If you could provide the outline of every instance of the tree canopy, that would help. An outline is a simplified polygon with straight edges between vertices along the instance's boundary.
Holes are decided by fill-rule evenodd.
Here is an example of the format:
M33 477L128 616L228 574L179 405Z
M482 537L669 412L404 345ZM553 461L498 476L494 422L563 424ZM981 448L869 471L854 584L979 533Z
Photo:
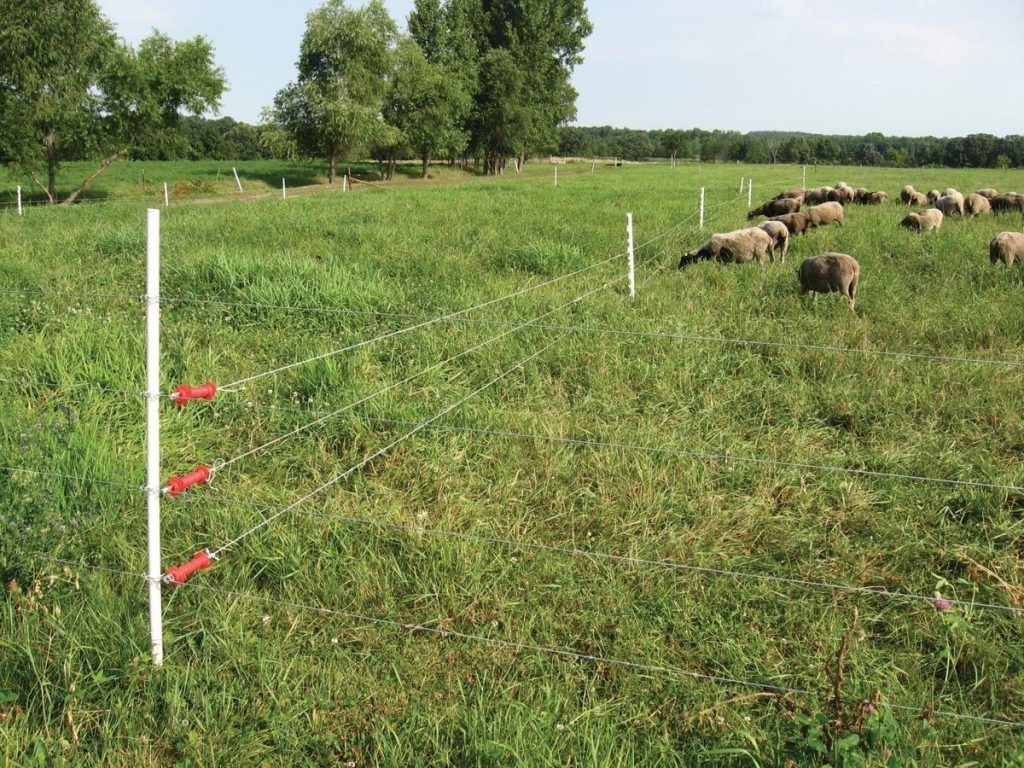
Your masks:
M45 169L47 183L37 182L52 203L56 199L56 182L61 162L71 155L102 158L99 165L64 202L73 202L112 161L127 154L138 142L153 141L158 134L176 128L183 110L198 115L217 108L224 86L223 72L214 65L212 47L202 36L178 43L156 31L136 49L119 40L93 0L9 0L0 7L0 103L0 159L33 172Z

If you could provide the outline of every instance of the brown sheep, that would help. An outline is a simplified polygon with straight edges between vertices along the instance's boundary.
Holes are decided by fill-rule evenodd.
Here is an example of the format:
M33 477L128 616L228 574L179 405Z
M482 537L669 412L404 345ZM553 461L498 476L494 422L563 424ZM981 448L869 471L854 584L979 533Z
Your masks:
M975 193L984 197L990 200L998 194L997 190L990 188L986 188L982 189L978 189Z
M785 198L786 199L771 200L764 203L748 213L747 217L748 221L759 216L764 216L769 217L799 211L801 204L799 200L795 199Z
M801 235L809 228L809 216L805 213L797 212L774 217L768 220L782 222L787 228L791 236Z
M1024 195L1020 195L1015 193L1004 193L993 197L990 201L990 205L993 212L1018 211L1024 214Z
M914 204L914 197L919 194L912 185L907 184L901 190L900 195L901 203L909 205Z
M910 213L902 220L900 226L917 231L924 231L939 230L943 220L943 213L935 207L918 213Z
M853 201L860 204L866 204L871 193L867 188L859 187L854 189L854 194Z
M990 243L990 261L993 265L998 261L1002 261L1007 268L1011 266L1017 261L1024 261L1024 232L1001 232Z
M827 201L836 202L844 205L850 202L854 199L854 189L848 186L843 187L838 187L833 189L827 193Z
M926 195L916 191L911 199L910 204L916 206L923 206L928 204L928 199Z
M829 200L829 194L834 191L832 187L819 187L819 188L807 190L804 200L805 204L810 206L826 202Z
M887 193L883 191L870 192L863 203L873 205L884 204L888 198Z
M944 216L963 215L964 212L963 201L952 196L941 196L933 205L942 212Z
M794 189L782 192L775 196L774 200L793 199L799 200L802 204L807 190L801 189Z
M991 211L991 205L988 199L979 193L971 193L965 197L964 210L967 216L974 217L983 213L987 213Z
M754 227L714 235L700 247L683 255L679 264L679 270L699 261L715 259L723 263L747 263L757 258L764 269L765 259L773 245L772 238L764 230Z
M784 263L786 254L788 251L788 245L790 233L788 228L784 223L773 220L769 220L759 224L758 228L766 232L772 238L772 245L769 252L771 260L774 261L774 255L776 250L781 247L781 263Z
M819 256L805 259L797 271L797 275L803 294L810 292L821 293L837 292L849 299L851 312L855 306L857 286L859 282L860 268L858 262L849 255L829 252Z
M844 212L841 204L835 201L831 201L811 207L806 212L809 218L810 227L816 227L833 223L843 226L844 218Z
M928 204L934 204L943 194L936 189L928 191L926 195L926 199Z

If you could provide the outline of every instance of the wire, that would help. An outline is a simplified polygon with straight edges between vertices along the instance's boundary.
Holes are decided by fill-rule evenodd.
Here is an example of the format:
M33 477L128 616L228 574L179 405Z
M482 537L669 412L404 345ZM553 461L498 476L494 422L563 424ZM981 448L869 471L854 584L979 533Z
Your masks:
M399 629L411 633L421 633L443 638L476 642L507 649L626 668L634 671L683 677L723 685L732 685L782 694L802 696L818 700L821 695L811 690L776 685L721 675L716 675L675 667L651 664L587 653L570 649L524 643L401 621L392 618L367 615L244 592L219 588L195 582L187 582L176 587L194 589L239 600L254 602ZM888 709L916 714L1016 728L1024 728L1024 722L895 704L884 704ZM48 556L39 553L33 556L38 560L149 581L146 574L107 567L96 566ZM853 699L847 701L852 704L864 703Z
M29 474L39 476L67 479L83 483L94 483L123 488L142 493L145 489L141 485L137 485L84 476L78 476L58 473L50 471L36 470L20 467L0 466L0 470L4 470L18 474Z
M531 550L566 556L589 558L625 564L741 579L745 579L854 594L872 595L900 601L934 603L935 597L890 589L879 586L856 586L834 582L794 577L777 576L769 574L709 566L694 565L671 560L635 557L573 547L558 546L507 538L468 533L372 519L349 515L327 513L306 509L298 511L306 516L378 528L499 546L514 549ZM212 495L202 497L190 495L184 502L194 504L204 500L227 504L244 506L264 512L278 511L275 507L245 500ZM952 606L1001 611L1011 613L1024 613L1024 607L1010 605L992 604L953 598L943 598Z
M24 378L17 379L4 377L0 377L0 383L12 384L23 387L34 386L52 389L70 389L89 390L104 394L130 395L137 397L146 397L145 393L139 390L132 390L112 389L88 383L65 383L35 380Z
M434 318L332 351L326 352L308 359L294 362L276 369L251 376L224 385L222 389L232 388L303 365L356 349L403 334L483 308L600 267L622 257L623 252L602 261L541 283L521 289L513 293L500 297L439 317Z
M386 446L378 450L327 482L308 493L234 539L210 553L210 558L215 558L223 552L303 503L309 499L346 478L376 458L386 453L403 441L421 431L438 419L455 409L525 365L552 347L564 337L560 337L505 371L487 383L436 414L425 422L421 423Z
M402 379L358 400L348 404L333 412L320 417L313 421L228 460L218 463L211 472L219 472L228 466L257 453L339 415L355 407L433 371L437 370L459 359L520 330L529 324L522 324L501 333ZM624 280L626 276L622 276L588 292L541 315L537 319L543 318L576 304L618 282Z

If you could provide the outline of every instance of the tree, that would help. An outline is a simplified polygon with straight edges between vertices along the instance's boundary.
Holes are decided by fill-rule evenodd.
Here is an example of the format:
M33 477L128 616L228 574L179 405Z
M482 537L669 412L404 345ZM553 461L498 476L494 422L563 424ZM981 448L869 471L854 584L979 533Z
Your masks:
M93 0L9 0L0 7L0 60L5 64L0 79L0 158L29 170L51 203L56 200L56 185L61 162L71 156L90 157L103 153L101 163L64 202L74 202L111 163L139 144L162 145L171 153L180 150L176 137L158 135L178 122L182 108L197 114L216 107L224 87L223 73L213 65L212 47L201 36L178 44L157 32L141 43L138 52L118 40ZM34 174L45 167L46 185Z
M464 146L466 140L461 127L469 106L469 97L462 89L460 83L443 65L429 62L416 42L408 38L400 44L396 56L396 64L383 112L385 120L403 133L408 145L422 162L422 177L427 178L430 159L453 148Z
M397 27L380 0L371 0L366 7L356 10L349 9L343 0L327 0L326 4L307 15L307 26L301 43L297 81L279 91L274 100L274 119L292 136L302 153L326 158L329 168L329 184L335 181L337 160L358 146L370 146L387 132L380 112L391 72L393 52L397 38Z

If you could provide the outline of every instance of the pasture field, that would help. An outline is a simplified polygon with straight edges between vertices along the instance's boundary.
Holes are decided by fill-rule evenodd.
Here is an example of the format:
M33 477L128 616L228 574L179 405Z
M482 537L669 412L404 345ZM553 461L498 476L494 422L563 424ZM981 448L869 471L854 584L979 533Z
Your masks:
M989 266L987 244L996 232L1024 227L1020 216L947 221L937 234L900 230L903 206L846 207L846 224L795 238L785 264L675 268L681 252L746 221L739 176L755 176L754 202L801 183L799 167L612 167L551 181L548 175L204 206L172 206L163 212L162 332L164 388L212 379L225 384L504 296L507 300L240 386L208 402L163 406L163 476L239 455L478 345L483 346L217 472L214 483L163 504L164 564L225 544L439 413L438 421L230 547L212 568L164 595L165 665L150 665L145 572L144 422L144 204L134 200L0 214L0 465L52 475L0 470L0 576L0 753L8 765L214 766L813 765L1024 766L1024 730L997 721L1024 722L1024 409L1024 321L1021 271ZM901 186L1024 189L1024 171L889 170L809 167L809 186L844 181L897 195ZM838 296L800 297L794 273L802 258L831 250L852 254L863 267L856 314ZM626 212L636 219L638 297L631 302L623 279ZM708 225L701 234L695 218L699 186L707 188ZM938 611L932 596L960 602Z

